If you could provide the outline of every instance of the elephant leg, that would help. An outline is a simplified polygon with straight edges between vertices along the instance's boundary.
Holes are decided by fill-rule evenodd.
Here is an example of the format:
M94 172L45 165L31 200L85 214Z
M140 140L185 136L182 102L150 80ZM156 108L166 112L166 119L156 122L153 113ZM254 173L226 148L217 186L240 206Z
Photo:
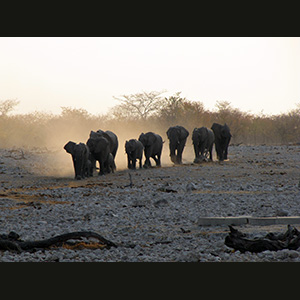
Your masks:
M156 164L157 167L158 162L158 158L154 155L152 157Z
M151 167L151 163L150 160L152 149L151 150L148 146L144 151L145 157L146 158L144 164L144 168L146 168Z
M224 157L227 157L226 150L226 141L222 141L221 145L220 146L221 149L220 150L221 153L220 154L221 157L220 158L221 162L222 161L227 158Z
M222 150L220 157L220 161L224 161L224 154Z
M209 148L209 160L212 161L213 161L212 152L213 145L212 147L212 144Z
M92 164L90 160L87 161L86 171L87 177L92 177L93 175L93 171Z
M219 142L215 142L215 148L217 156L217 159L220 160L221 159L221 155L220 146Z
M160 167L161 167L161 154L159 154L157 160L157 166Z
M217 154L218 159L219 161L223 161L223 152L221 148L219 148Z
M224 160L227 160L228 158L228 152L227 147L224 152Z
M132 169L136 169L136 163L137 157L136 150L135 150L132 156Z
M230 140L229 138L226 142L224 154L224 159L228 159L228 148Z
M105 170L104 172L105 168L105 165L103 161L101 160L99 160L99 171L98 175L100 176L105 175Z
M136 159L135 156L132 160L132 169L136 169Z
M86 176L86 165L85 161L83 161L81 169L81 177L84 179Z
M219 160L222 161L224 160L224 151L223 147L220 147L219 153L220 152L219 156Z
M146 157L144 164L145 165L142 167L147 168L151 167L150 157Z
M113 174L114 172L114 166L112 164L110 167L110 170Z
M109 165L107 159L104 163L104 172L105 174L110 173Z
M132 165L131 158L130 159L129 155L127 155L127 159L128 163L127 165L128 169L131 169Z
M161 160L160 162L161 155L159 154L158 153L155 157L155 155L151 157L155 160L156 164L156 166L159 167L161 166Z
M89 172L89 176L91 176L92 178L94 170L96 170L96 160L92 154L90 157L90 163Z
M177 162L177 157L174 153L174 155L170 155L170 158L172 162L176 164Z
M182 163L182 155L185 145L185 141L183 141L183 143L182 141L178 147L177 152L177 163L180 164Z
M194 162L198 160L197 159L199 158L199 146L197 144L193 144L194 148L195 159Z
M169 144L170 154L170 158L173 163L176 163L177 161L176 148L174 148L174 145Z
M83 153L82 162L82 177L85 178L89 176L88 171L88 158L87 153Z
M223 155L225 161L226 159L227 161L228 153L227 148L225 148L224 151L224 157Z
M202 157L202 160L205 155L205 145L203 142L200 146L200 151L199 151L201 155L201 159Z
M182 158L183 148L182 150L178 155L178 163L181 164L182 164Z

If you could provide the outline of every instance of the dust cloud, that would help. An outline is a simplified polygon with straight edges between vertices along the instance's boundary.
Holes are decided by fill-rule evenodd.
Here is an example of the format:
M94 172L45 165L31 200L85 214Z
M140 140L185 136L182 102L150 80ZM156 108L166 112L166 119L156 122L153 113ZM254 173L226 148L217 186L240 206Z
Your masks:
M119 144L115 160L117 171L127 170L127 156L125 152L125 141L131 139L138 139L139 135L150 131L160 134L164 142L163 147L161 161L162 167L173 166L169 156L169 141L166 134L167 128L163 128L158 124L152 124L135 121L133 122L103 122L95 120L79 120L75 118L70 120L58 118L38 116L26 121L19 116L18 118L13 118L0 127L0 135L5 136L0 141L0 148L5 149L18 149L25 155L25 160L18 161L18 164L26 168L28 172L41 176L45 176L74 178L74 172L72 159L71 155L64 150L64 145L70 141L77 143L81 142L86 143L89 137L91 130L96 131L100 129L105 131L109 130L113 132L117 135ZM191 133L187 140L186 146L183 153L183 163L191 163L194 158L191 137ZM155 162L151 158L151 164L155 167Z
M218 102L218 111L214 112L205 110L201 102L194 102L177 97L170 99L179 101L182 105L178 111L166 103L166 109L160 111L158 115L149 116L145 119L129 117L124 117L122 113L101 115L92 115L81 109L75 109L63 106L61 115L56 115L40 112L24 115L0 115L0 150L9 150L20 149L25 153L26 160L17 162L20 164L24 163L30 172L41 175L73 178L74 174L72 158L63 148L66 143L70 141L77 143L81 142L86 143L92 130L109 130L117 134L119 145L115 160L118 172L127 168L127 157L125 153L125 141L131 139L138 139L140 134L151 131L160 135L164 141L161 162L163 167L172 166L169 155L169 143L166 132L170 126L183 125L189 132L183 155L183 163L188 164L194 161L194 155L191 138L193 129L204 126L209 127L215 122L222 124L226 123L230 127L232 135L231 144L258 145L299 145L300 127L299 108L278 116L256 115L245 113L230 106L230 102L224 101ZM150 162L154 165L152 158ZM120 118L115 118L116 114ZM213 159L215 160L215 150Z

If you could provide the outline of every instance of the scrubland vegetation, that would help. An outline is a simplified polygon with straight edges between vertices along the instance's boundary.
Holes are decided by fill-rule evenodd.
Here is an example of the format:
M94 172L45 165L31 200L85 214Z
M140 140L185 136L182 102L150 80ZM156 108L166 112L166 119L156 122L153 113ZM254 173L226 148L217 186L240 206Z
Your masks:
M77 109L70 107L61 107L62 111L59 115L41 112L36 112L28 114L11 114L20 101L12 100L0 101L0 148L15 147L61 147L69 140L86 142L90 131L101 129L114 131L121 140L129 138L137 138L141 132L153 131L161 135L166 141L166 130L172 125L182 125L191 133L194 128L203 126L210 127L215 122L222 124L227 123L231 130L232 136L231 144L257 145L264 144L269 145L296 144L300 143L300 104L294 109L285 114L277 115L252 114L233 107L228 101L216 101L216 109L212 111L206 109L201 101L192 101L182 97L179 92L167 98L162 96L163 92L144 92L131 95L125 95L116 99L121 103L112 108L105 114L98 115L89 113L83 109ZM95 102L95 111L100 110Z

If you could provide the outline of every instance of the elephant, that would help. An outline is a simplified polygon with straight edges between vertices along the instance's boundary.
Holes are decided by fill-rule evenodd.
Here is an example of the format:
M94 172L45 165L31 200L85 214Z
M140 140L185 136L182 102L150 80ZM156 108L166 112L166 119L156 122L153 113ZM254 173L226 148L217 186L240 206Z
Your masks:
M143 167L147 168L151 167L150 157L154 159L157 167L161 167L161 156L163 144L163 141L161 136L155 133L151 132L147 132L146 134L142 133L140 135L138 140L143 144L144 148L145 161Z
M166 133L168 137L169 141L170 156L171 160L174 164L181 164L182 162L182 155L186 142L188 135L189 137L189 132L183 127L178 125L176 126L170 127Z
M227 124L222 125L214 122L211 128L213 130L215 137L215 147L217 155L218 160L221 161L226 160L228 157L228 147L232 136L230 132L230 130Z
M213 161L212 153L213 145L213 144L215 140L214 132L210 129L206 127L202 127L200 128L194 128L192 135L192 139L193 143L195 156L194 163L197 163L202 161L206 159L209 154L209 161Z
M64 148L66 152L72 155L73 164L75 173L75 179L79 180L84 178L87 177L91 176L91 162L89 159L90 155L90 151L87 145L83 143L78 143L77 145L74 141L69 141L69 142L65 144Z
M109 141L103 136L94 137L96 136L92 137L90 137L87 141L87 145L89 148L91 153L95 160L99 162L99 174L97 175L103 175L107 173L110 173L109 162L110 150L110 146Z
M144 148L143 143L136 139L130 139L128 142L126 139L125 146L125 151L127 155L128 167L128 169L136 169L136 161L138 158L139 162L139 167L141 170L142 166L142 159Z
M110 153L112 153L113 157L114 158L115 158L118 147L118 139L116 135L112 131L106 130L108 131L104 131L100 129L99 130L95 132L93 131L90 132L90 138L92 138L102 136L106 138L109 142L110 148Z
M103 137L107 139L109 143L109 150L113 157L113 160L115 159L116 154L118 147L118 139L116 135L112 132L107 130L108 131L104 131L100 129L97 131L91 131L89 137L92 138L97 138L102 136ZM109 161L105 162L106 166L104 167L108 170L116 170L116 165L114 161L112 161L108 166L107 163ZM96 162L95 160L91 160L93 161L93 169L96 169ZM111 168L109 168L109 165L111 166Z
M109 153L107 164L108 169L108 173L112 172L113 174L116 169L116 167L113 155L111 154L113 153Z

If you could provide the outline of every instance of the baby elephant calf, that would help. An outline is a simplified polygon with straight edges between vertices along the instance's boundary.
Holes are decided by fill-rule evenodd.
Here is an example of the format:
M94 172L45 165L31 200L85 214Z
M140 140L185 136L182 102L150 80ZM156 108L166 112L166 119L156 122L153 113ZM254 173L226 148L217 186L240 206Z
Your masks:
M125 150L127 155L128 165L128 169L136 169L136 161L138 158L139 162L139 167L142 168L142 159L144 147L142 143L139 141L135 139L131 139L128 141L126 141L125 146Z
M79 180L89 176L91 175L90 173L91 163L89 160L89 149L87 145L83 143L80 143L76 144L75 142L69 141L64 147L64 148L68 154L69 152L72 156L73 163L75 174L75 179Z

